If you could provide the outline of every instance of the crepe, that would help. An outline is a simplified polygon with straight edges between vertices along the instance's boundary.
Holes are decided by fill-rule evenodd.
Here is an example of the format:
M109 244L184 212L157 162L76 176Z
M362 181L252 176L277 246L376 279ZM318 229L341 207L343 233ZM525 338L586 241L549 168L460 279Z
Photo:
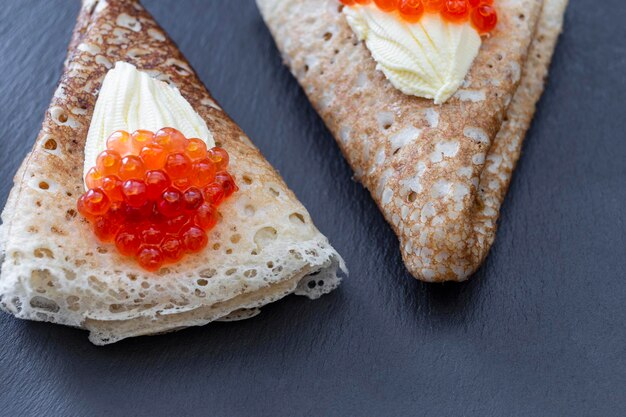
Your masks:
M494 240L499 211L520 153L521 145L542 92L550 61L561 27L567 0L500 0L495 2L499 17L497 28L485 39L463 85L447 103L437 107L431 100L405 95L394 88L379 70L365 45L358 41L348 24L338 0L257 0L257 4L287 64L334 136L359 181L367 188L399 238L402 255L407 268L418 279L430 282L466 280L481 264Z
M258 313L258 308L292 293L316 298L334 289L339 283L338 270L345 269L342 259L313 224L308 213L249 139L215 102L173 42L136 0L91 0L84 1L72 39L63 74L33 149L20 168L2 216L0 231L0 252L3 258L0 279L0 307L19 318L52 322L89 329L91 341L96 344L112 343L127 337L165 332L218 320L234 320L252 317ZM168 265L155 274L144 271L133 261L118 254L113 245L99 243L83 218L76 213L76 199L84 192L82 179L83 149L97 95L104 76L116 61L126 61L155 77L177 86L183 95L206 122L218 145L229 151L231 161L229 169L241 189L219 206L220 220L209 234L209 247L200 253L186 256L180 263Z

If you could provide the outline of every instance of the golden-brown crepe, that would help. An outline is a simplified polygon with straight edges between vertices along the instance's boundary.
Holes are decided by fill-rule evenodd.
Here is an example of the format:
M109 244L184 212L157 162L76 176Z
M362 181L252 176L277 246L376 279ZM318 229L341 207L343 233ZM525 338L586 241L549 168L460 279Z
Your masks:
M426 281L466 280L484 260L494 239L499 211L520 153L521 144L541 94L556 41L560 32L567 0L496 0L499 22L494 31L485 39L464 83L452 98L440 106L427 99L406 95L394 88L380 71L365 44L359 41L348 24L338 0L256 0L261 12L273 35L286 63L335 137L344 155L354 170L355 176L368 189L399 238L403 258L408 269L416 278Z
M259 307L293 293L315 298L334 289L339 283L337 273L344 263L324 236L315 228L307 211L237 125L228 117L210 95L174 43L136 0L85 0L82 6L59 87L55 93L35 145L18 172L4 212L0 229L0 253L3 258L0 280L0 307L19 318L53 322L87 329L94 344L108 344L127 337L164 332L221 319L228 320L247 318L256 314ZM83 191L82 173L85 141L98 92L104 76L116 61L125 61L159 79L175 85L206 122L217 144L229 151L231 162L229 169L241 189L219 207L221 219L209 235L209 246L201 253L187 256L179 263L166 266L156 273L145 272L133 261L118 254L113 245L98 243L87 222L76 212L76 201Z

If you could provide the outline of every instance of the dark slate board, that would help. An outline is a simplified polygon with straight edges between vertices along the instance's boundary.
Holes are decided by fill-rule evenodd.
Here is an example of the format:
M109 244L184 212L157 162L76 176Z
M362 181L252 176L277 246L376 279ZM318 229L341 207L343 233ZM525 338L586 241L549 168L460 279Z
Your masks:
M556 51L549 84L541 102L503 210L499 235L484 267L466 284L426 285L411 279L402 265L396 239L365 190L351 179L351 172L330 135L281 60L252 0L149 0L145 4L177 42L216 97L277 168L310 211L317 224L345 258L352 273L338 291L315 302L294 296L266 308L260 316L246 322L213 324L168 335L130 340L107 347L92 347L83 331L47 324L21 321L0 314L0 415L5 416L439 416L626 416L626 286L626 121L624 110L626 62L626 8L621 0L605 0L600 8L595 0L573 0L566 17L565 32ZM3 0L0 9L0 174L0 207L4 205L16 169L32 145L61 71L64 54L78 9L78 1L50 0Z

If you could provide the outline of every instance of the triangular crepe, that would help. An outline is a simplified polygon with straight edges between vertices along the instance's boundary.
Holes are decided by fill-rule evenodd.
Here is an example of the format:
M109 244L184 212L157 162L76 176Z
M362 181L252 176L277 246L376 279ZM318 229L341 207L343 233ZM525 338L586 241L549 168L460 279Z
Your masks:
M481 49L460 90L445 104L438 106L431 100L405 95L394 88L379 70L365 45L359 42L349 26L337 0L257 0L258 5L288 66L333 134L356 176L370 191L387 220L399 237L403 258L408 269L416 278L426 281L464 281L476 270L486 256L494 239L499 211L519 155L522 141L541 93L555 44L560 32L567 0L495 1L499 16L498 26L483 42Z
M108 344L127 337L170 331L189 326L202 325L217 319L232 320L250 317L257 313L259 307L293 293L315 298L334 289L339 283L337 273L344 263L324 236L315 228L307 211L241 130L222 110L211 97L176 46L136 0L91 0L83 3L70 47L65 69L34 147L15 177L15 184L3 213L0 231L0 252L4 257L0 279L0 307L20 318L53 322L87 329L94 344ZM116 61L126 61L156 77L174 84L205 120L217 143L229 152L231 161L229 169L241 189L219 207L221 219L209 235L209 247L202 253L185 257L180 263L168 266L155 274L145 272L134 262L119 255L112 245L99 244L86 222L76 213L76 199L84 192L82 180L83 148L98 91L105 74Z

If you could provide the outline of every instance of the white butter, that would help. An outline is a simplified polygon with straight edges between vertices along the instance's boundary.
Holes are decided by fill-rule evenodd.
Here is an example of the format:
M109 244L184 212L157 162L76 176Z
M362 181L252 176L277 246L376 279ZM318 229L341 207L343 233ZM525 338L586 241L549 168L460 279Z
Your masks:
M381 11L374 4L358 5L343 8L349 24L359 39L364 41L381 71L394 86L405 94L434 99L435 104L441 104L448 100L462 84L481 46L481 37L470 23L450 23L441 18L439 14L427 13L416 23L405 22L398 14Z
M205 122L194 110L190 104L181 94L177 88L151 77L147 73L137 70L135 66L124 62L117 62L114 68L108 71L105 77L97 100L86 140L83 179L96 162L97 156L106 149L106 140L114 131L123 130L130 132L141 129L155 132L164 127L171 127L180 131L188 138L199 138L206 142L209 149L215 146L214 139Z

